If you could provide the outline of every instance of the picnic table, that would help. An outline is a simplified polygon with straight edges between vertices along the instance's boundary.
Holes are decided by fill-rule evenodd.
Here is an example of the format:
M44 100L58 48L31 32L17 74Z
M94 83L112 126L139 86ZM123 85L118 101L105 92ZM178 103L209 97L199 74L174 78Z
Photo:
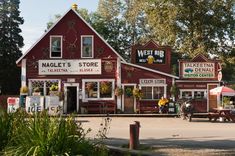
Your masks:
M208 115L209 120L212 121L217 121L217 119L222 117L224 120L222 121L227 121L225 120L235 122L235 116L234 112L233 114L231 109L223 108L213 108L213 112L210 112Z

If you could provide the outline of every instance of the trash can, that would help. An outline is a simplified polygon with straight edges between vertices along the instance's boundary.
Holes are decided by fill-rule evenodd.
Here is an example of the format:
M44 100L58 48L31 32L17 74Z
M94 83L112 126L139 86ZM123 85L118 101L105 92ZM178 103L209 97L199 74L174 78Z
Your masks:
M176 113L176 107L174 102L172 101L173 102L169 102L168 107L168 112L169 114L173 114Z
M20 101L19 99L20 107L25 108L26 98L27 95L20 95Z

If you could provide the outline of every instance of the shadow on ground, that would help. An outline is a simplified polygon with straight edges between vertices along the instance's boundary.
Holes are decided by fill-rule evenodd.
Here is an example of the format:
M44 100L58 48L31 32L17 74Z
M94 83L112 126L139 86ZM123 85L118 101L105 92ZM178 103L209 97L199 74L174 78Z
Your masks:
M226 156L235 155L235 140L213 140L213 136L205 139L209 139L210 140L197 141L201 139L199 138L174 138L154 139L149 138L151 139L140 140L140 144L149 147L150 154L148 155L173 155L168 152L174 149L174 151L177 151L177 149L187 151L191 151L192 155L200 153L203 155L221 155L221 154ZM111 138L109 138L105 140L105 144L118 147L122 147L123 145L127 145L129 142L129 140L125 139ZM155 151L155 154L151 153ZM174 154L176 155L178 154L174 153Z

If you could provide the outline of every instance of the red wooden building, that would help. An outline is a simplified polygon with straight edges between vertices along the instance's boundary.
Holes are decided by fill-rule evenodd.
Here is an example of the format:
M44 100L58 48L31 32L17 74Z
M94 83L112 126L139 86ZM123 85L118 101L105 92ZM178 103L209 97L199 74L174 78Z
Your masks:
M197 112L207 112L211 110L213 108L217 107L218 97L215 95L211 95L209 94L209 90L219 86L218 75L218 73L222 70L221 68L220 61L216 60L211 60L200 54L191 60L179 60L179 80L175 80L177 85L180 90L179 98L186 98L193 99L193 102L195 106Z
M206 97L208 89L218 84L216 80L217 72L217 63L213 63L214 71L212 75L201 78L195 77L187 77L185 73L185 61L180 61L180 78L171 74L171 48L167 46L160 46L151 40L147 43L143 45L134 45L132 49L131 63L126 62L85 20L73 9L69 9L62 18L51 27L17 62L21 69L22 86L29 86L30 96L35 88L40 88L41 95L45 96L49 95L49 89L53 84L59 86L59 90L64 93L63 104L63 113L75 112L80 113L115 113L120 111L126 113L145 112L145 109L152 112L156 111L157 101L162 97L171 98L170 90L171 86L176 83L180 89L180 97L185 97L191 90L191 97L201 94L201 96ZM135 97L131 95L133 89L139 87L143 93L143 97L140 101ZM202 62L206 66L210 61L201 56L193 59L192 62ZM115 96L115 88L123 88L124 93L120 96ZM204 108L204 104L202 104L203 111L208 109L208 107ZM208 106L209 100L206 105Z

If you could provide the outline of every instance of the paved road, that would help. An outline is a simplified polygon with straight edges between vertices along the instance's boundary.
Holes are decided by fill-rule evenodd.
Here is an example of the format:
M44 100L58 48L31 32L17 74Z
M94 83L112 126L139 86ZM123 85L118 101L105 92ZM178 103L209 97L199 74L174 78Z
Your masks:
M140 131L140 143L150 145L157 148L167 147L178 148L191 148L204 149L225 150L223 149L231 150L235 150L235 123L229 122L209 122L208 119L198 118L199 119L193 118L192 122L185 121L179 118L170 118L148 117L112 117L111 119L109 132L107 133L108 138L106 142L111 145L120 146L124 144L128 144L129 134L129 125L135 121L139 121L141 126ZM101 126L100 125L104 120L106 118L98 117L81 117L77 120L83 121L83 127L86 129L91 127L92 131L89 135L91 137L95 137L95 135L98 131Z

